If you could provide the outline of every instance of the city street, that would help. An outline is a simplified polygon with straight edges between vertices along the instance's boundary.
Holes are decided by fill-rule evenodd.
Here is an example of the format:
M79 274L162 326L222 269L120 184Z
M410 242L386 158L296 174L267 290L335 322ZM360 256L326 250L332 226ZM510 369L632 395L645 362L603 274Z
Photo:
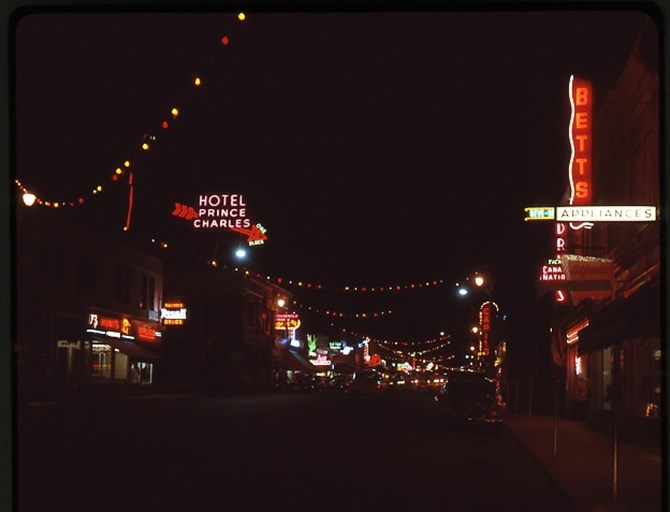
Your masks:
M417 510L439 507L442 511L475 510L557 511L572 510L569 502L508 430L497 433L482 430L447 426L435 418L431 395L387 394L380 399L352 399L341 393L279 393L242 397L149 397L90 404L73 404L67 409L54 406L32 407L19 417L18 462L19 511L68 510L180 511L189 510L397 510L401 507Z
M18 9L8 22L8 180L6 304L4 376L9 390L1 417L16 419L0 442L0 453L10 470L0 471L0 511L24 512L308 512L657 512L666 501L667 336L663 205L664 37L667 17L649 2L597 10L581 6L407 5L385 3L327 8L214 5L189 8ZM449 425L440 413L497 426Z

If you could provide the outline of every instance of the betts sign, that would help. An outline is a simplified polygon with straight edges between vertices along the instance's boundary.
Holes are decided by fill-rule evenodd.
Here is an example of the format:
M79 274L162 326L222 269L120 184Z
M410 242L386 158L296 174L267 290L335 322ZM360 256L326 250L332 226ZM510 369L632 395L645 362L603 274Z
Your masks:
M591 82L577 78L572 74L569 83L569 96L571 108L571 115L569 129L569 135L571 150L569 169L570 195L570 205L590 205L592 198L592 107L593 99ZM578 225L571 224L572 229L579 229L583 227L593 227L588 222Z

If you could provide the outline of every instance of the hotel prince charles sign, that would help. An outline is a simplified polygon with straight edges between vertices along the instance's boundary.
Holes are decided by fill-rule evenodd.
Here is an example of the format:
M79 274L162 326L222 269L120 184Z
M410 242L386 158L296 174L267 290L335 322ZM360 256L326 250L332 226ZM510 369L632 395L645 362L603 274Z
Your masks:
M196 230L213 230L228 229L246 235L249 245L261 245L267 240L266 229L259 223L253 223L248 216L247 205L242 194L202 194L198 196L197 207L176 203L171 215L190 221Z

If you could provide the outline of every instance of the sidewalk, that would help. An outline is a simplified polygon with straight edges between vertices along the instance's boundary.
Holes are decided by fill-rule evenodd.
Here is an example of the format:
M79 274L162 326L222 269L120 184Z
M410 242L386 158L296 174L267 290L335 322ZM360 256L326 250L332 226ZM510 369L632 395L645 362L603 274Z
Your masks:
M554 415L532 415L529 422L529 415L511 414L506 417L506 425L515 437L535 458L557 485L565 491L575 504L575 512L659 512L664 510L665 498L661 451L651 447L639 446L619 440L617 452L617 471L616 502L614 496L613 434L592 430L583 422L559 417L557 422L556 451L554 456Z

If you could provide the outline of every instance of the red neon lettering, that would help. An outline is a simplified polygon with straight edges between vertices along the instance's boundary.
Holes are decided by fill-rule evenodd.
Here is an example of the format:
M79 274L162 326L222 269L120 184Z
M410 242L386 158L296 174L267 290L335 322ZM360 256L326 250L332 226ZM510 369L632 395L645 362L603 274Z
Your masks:
M571 143L573 147L570 171L572 189L570 204L584 205L589 204L592 196L591 171L591 119L592 91L590 82L575 77L572 86L573 116L571 131Z
M585 87L577 87L575 91L575 103L579 106L584 105L588 105L589 101L589 89Z
M589 183L584 181L580 181L575 184L575 197L582 199L590 197L590 190Z
M578 129L588 129L589 125L588 120L589 120L587 112L577 112L575 118L575 128Z
M121 325L119 320L107 317L99 317L98 321L100 326L106 329L111 330L120 330Z
M574 137L576 138L575 139L578 143L577 151L582 152L583 152L587 151L587 147L586 145L589 139L590 138L586 135L578 135Z
M577 158L576 157L575 162L577 165L580 176L584 175L587 169L587 165L590 161L586 158Z

